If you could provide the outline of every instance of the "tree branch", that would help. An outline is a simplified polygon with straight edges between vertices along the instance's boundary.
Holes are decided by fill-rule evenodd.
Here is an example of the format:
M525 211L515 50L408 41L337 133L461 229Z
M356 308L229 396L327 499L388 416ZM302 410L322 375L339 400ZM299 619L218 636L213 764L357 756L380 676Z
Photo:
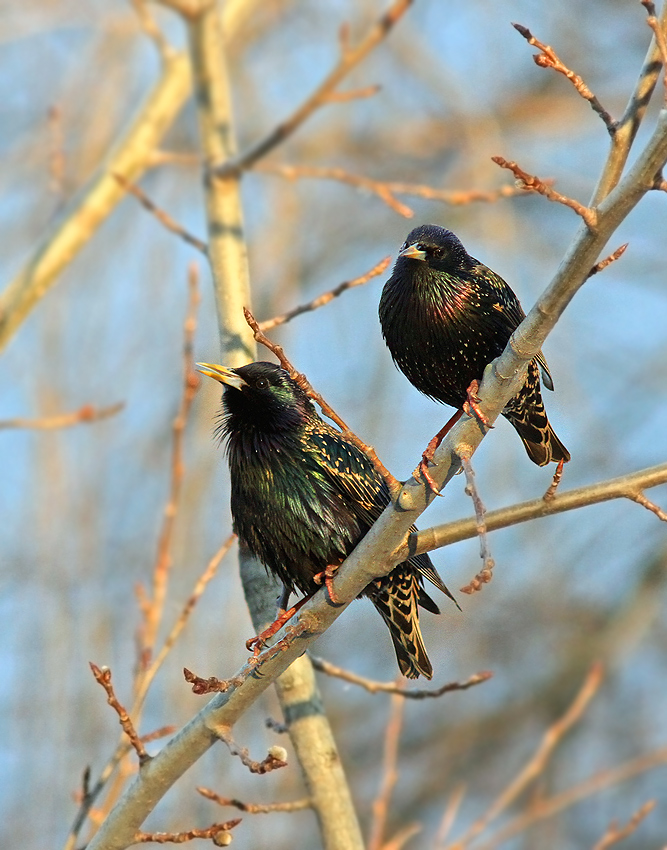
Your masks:
M84 405L76 411L37 418L25 418L19 417L0 421L0 430L17 428L41 430L50 430L70 427L80 424L87 424L109 418L124 409L126 402L120 402L110 406L97 408L90 404Z
M333 94L340 83L389 33L412 4L412 0L395 0L390 7L371 28L365 37L356 47L350 48L343 38L341 56L337 65L311 95L296 109L294 113L282 122L264 138L239 157L219 160L217 166L212 169L212 175L219 179L237 175L244 170L249 169L292 134L320 107L330 102Z
M450 692L464 690L489 680L492 676L492 672L486 671L475 674L462 682L451 682L434 689L407 688L395 682L382 682L366 678L344 669L310 653L309 656L315 669L325 674L359 686L371 693L381 693L396 694L407 699L417 699L436 698Z
M243 680L223 694L216 695L153 759L144 766L88 846L88 850L120 850L132 843L136 830L166 791L217 739L216 727L231 728L239 717L282 672L313 643L370 581L389 572L404 557L397 555L411 526L434 497L431 488L413 479L402 486L397 505L390 505L339 570L334 584L340 603L334 608L325 593L319 592L296 614L294 623L278 632L276 645L242 668L235 680ZM586 279L616 227L652 187L667 158L667 112L661 111L650 139L630 170L599 206L596 232L581 225L554 279L512 337L502 356L487 368L479 393L481 410L492 423L521 386L528 363L537 353L561 314ZM460 467L460 455L471 456L483 437L477 421L465 415L451 430L435 454L436 465L429 470L439 487L443 487ZM287 640L288 632L296 636Z
M486 530L490 532L534 519L548 516L615 499L626 498L638 502L643 490L667 483L667 463L615 478L567 491L560 492L551 499L539 498L485 513ZM411 534L409 540L397 553L401 558L432 551L462 540L474 538L478 533L477 519L473 517L446 523ZM665 517L658 515L661 520Z

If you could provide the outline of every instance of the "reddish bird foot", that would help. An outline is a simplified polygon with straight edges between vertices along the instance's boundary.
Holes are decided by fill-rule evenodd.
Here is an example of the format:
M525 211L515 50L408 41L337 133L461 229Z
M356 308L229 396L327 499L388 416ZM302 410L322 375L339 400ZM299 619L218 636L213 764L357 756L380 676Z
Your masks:
M330 600L334 605L341 603L337 596L333 587L333 579L337 573L340 565L328 565L323 571L313 576L313 580L318 584L324 583L328 592Z
M474 415L482 425L489 429L494 427L488 420L484 413L479 409L479 404L481 400L477 394L479 389L479 380L473 380L467 390L467 398L462 407L463 411L470 416Z
M269 639L278 632L283 625L291 619L312 595L306 596L300 600L293 606L287 610L279 609L276 620L258 635L246 641L246 647L248 651L252 651L255 657L259 654L266 644Z
M422 459L415 472L420 474L427 483L435 495L441 495L438 487L428 471L429 464L432 463L435 452L447 434L460 418L464 411L458 409L440 430L431 440L422 454Z
M543 496L544 501L548 502L554 499L558 487L562 478L564 464L564 460L560 460L557 465L551 484Z

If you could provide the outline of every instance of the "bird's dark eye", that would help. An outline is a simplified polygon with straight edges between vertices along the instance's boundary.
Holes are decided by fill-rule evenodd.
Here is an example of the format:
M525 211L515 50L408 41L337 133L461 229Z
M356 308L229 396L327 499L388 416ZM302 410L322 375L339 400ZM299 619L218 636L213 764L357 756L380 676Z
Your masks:
M264 378L261 378L256 381L255 387L259 389L263 389L268 388L269 384L268 380Z

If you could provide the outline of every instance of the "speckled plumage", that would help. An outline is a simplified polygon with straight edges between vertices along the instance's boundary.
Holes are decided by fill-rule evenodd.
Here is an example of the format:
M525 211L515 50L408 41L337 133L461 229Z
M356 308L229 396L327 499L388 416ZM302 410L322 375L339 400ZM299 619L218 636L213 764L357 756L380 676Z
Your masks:
M257 362L233 370L211 365L203 372L226 384L223 396L223 415L219 431L225 442L231 477L231 506L235 532L257 558L289 588L309 594L319 588L312 578L330 565L340 565L390 502L389 490L366 456L319 417L308 397L287 372L272 363ZM432 671L419 628L418 604L436 614L440 610L423 588L423 576L451 597L427 555L419 555L397 566L388 576L370 583L361 594L369 597L389 627L399 666L404 675L415 679L420 673L430 679Z
M379 310L383 335L396 364L417 389L438 401L460 408L466 400L468 387L475 380L481 380L486 365L502 353L512 333L526 316L514 292L500 276L471 256L453 233L436 225L424 225L412 230L402 247L392 273L383 290ZM553 383L542 353L529 364L525 385L507 404L503 413L519 434L532 461L541 466L551 461L568 461L571 457L550 426L541 396L540 368L545 386L553 390Z

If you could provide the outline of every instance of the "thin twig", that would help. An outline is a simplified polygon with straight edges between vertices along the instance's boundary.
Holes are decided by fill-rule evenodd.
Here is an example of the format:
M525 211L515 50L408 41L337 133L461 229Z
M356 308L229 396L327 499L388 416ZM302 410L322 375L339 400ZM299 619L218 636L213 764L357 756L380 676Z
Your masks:
M653 513L662 521L667 521L667 513L645 496L641 491L629 497L631 499Z
M664 99L667 104L667 40L665 33L657 16L654 3L649 0L640 0L641 4L646 8L648 14L647 21L648 26L652 29L660 54L663 67L663 85L665 90Z
M236 818L223 823L216 823L207 828L201 829L195 828L186 832L172 833L156 833L136 832L133 843L184 843L196 839L212 839L214 844L218 846L226 846L231 843L232 836L229 831L242 822L242 818Z
M66 163L64 149L63 116L61 107L55 103L48 109L49 151L49 189L61 202L64 195L64 183Z
M475 511L476 525L480 546L480 555L483 562L483 568L470 583L460 590L465 593L471 594L482 589L483 585L491 581L495 562L490 553L485 516L486 511L476 486L474 471L469 457L461 456L461 463L466 479L465 493L472 498Z
M4 420L0 420L0 430L15 428L46 430L65 428L81 424L87 424L108 418L120 412L125 406L125 402L119 402L110 406L97 408L90 404L85 405L73 412L37 418L16 418Z
M537 177L526 172L518 166L516 162L507 160L500 156L494 156L490 158L502 168L510 170L526 190L541 194L549 200L566 206L574 210L585 222L591 232L595 232L597 227L597 215L596 211L585 206L579 202L556 191L544 181Z
M250 758L248 749L240 746L233 740L230 731L220 729L215 731L218 736L228 747L231 754L238 757L242 763L251 773L263 775L276 769L279 769L287 766L287 753L284 747L280 746L273 746L269 748L267 755L262 761L256 761Z
M283 324L304 313L315 310L325 305L348 290L366 283L373 278L383 273L391 262L391 257L386 257L380 261L370 270L364 274L351 280L343 282L333 289L321 294L311 301L305 304L296 307L283 314L259 323L258 326L263 332Z
M277 812L288 812L301 811L312 807L312 801L309 797L293 801L265 804L246 803L235 798L230 798L224 797L209 789L202 787L196 787L197 792L206 798L215 802L222 806L227 806L234 807L246 813L255 814L261 814Z
M337 65L311 95L297 108L293 114L283 121L265 137L243 154L220 164L211 170L214 176L222 178L238 175L241 171L252 168L254 164L290 136L320 107L329 102L332 94L343 79L356 66L384 39L411 5L412 0L394 0L391 6L370 29L363 40L355 48L351 48L344 37L341 41L341 56Z
M206 678L201 677L195 674L187 668L183 668L183 672L185 681L192 685L192 692L198 695L204 695L214 693L223 693L239 683L236 678L226 680L222 680L213 676Z
M588 101L593 110L598 114L603 121L610 135L614 134L616 127L616 123L610 114L603 108L598 99L586 85L581 77L569 69L560 59L551 47L542 43L534 37L528 28L514 22L512 26L527 40L530 45L538 48L541 52L533 57L536 64L541 67L548 67L563 75L570 81L582 98Z
M645 803L631 818L624 826L619 827L617 822L613 821L606 832L596 844L592 850L606 850L611 846L623 840L635 832L640 823L655 807L655 800L650 800Z
M343 437L352 443L364 453L387 484L393 498L401 488L400 484L381 462L373 447L363 442L346 424L323 398L320 394L316 392L304 374L297 371L286 356L282 347L273 343L265 336L249 308L244 308L244 314L247 322L254 334L255 341L265 346L277 357L281 365L308 395L312 399L319 405L325 415L339 426Z
M406 688L401 683L391 682L383 682L366 678L337 666L319 657L309 654L313 666L321 672L359 686L372 693L388 693L410 699L436 698L446 693L465 690L489 680L493 674L487 670L473 675L463 682L451 682L440 687L432 689Z
M592 267L592 268L588 276L589 278L600 272L617 260L622 256L630 243L624 243L612 253Z
M413 217L414 211L396 197L397 193L445 203L454 206L464 205L476 202L494 202L500 199L525 194L525 190L517 186L504 186L496 190L485 191L475 190L449 190L437 189L427 185L393 181L384 181L374 180L363 175L352 174L341 168L337 168L265 163L261 163L255 170L284 177L290 180L304 179L320 179L337 181L374 194L388 206L399 214L407 218Z
M158 26L150 10L147 0L130 0L139 20L140 27L144 33L154 44L162 61L167 61L175 55L176 51L173 46L169 44L162 31Z
M208 247L206 243L191 234L149 198L139 186L131 182L119 174L114 174L115 178L124 189L138 199L142 206L153 215L166 229L175 234L206 256L208 255Z
M460 839L450 846L450 850L461 850L479 835L523 793L545 770L553 753L569 731L581 718L602 683L602 666L596 663L589 672L580 690L565 714L549 727L535 753L515 778L509 784L480 818L473 823Z
M373 84L362 88L346 90L347 91L333 91L326 99L325 103L344 103L354 100L370 98L379 92L382 87L378 84Z
M422 829L422 825L418 823L410 823L398 830L398 831L391 839L382 845L381 850L402 850L409 840L421 832Z
M230 549L236 539L236 535L231 534L209 562L204 571L196 583L178 618L172 627L160 650L144 672L136 688L135 699L132 711L133 715L140 710L149 688L157 673L188 621L197 603L201 597L206 587L216 573L221 562Z
M143 743L148 743L171 735L179 728L173 725L167 725L159 728L151 732L141 736L140 739Z
M382 847L392 793L398 780L398 772L397 768L398 752L405 702L397 694L393 694L391 700L390 715L386 726L382 778L377 795L372 805L373 818L368 843L368 850L378 850Z
M194 367L192 350L196 324L196 312L199 301L198 270L195 264L191 264L188 273L189 295L188 306L183 331L183 387L180 405L172 426L171 468L169 495L164 509L163 522L159 537L153 573L151 597L143 606L144 622L144 632L142 636L142 646L143 666L147 666L150 655L153 651L162 617L171 562L171 552L176 519L179 507L184 473L183 448L185 427L200 381Z
M584 781L548 798L539 798L523 812L511 819L494 833L491 839L478 846L478 850L493 850L511 838L537 823L550 818L581 801L608 788L626 781L657 767L663 766L667 761L667 747L637 757L615 767L598 772Z
M111 670L107 667L99 667L93 663L89 662L92 671L96 681L103 687L107 694L107 702L114 709L118 715L120 724L130 743L136 752L141 765L150 758L144 747L141 739L138 735L134 726L126 710L117 699L111 681Z
M453 826L460 807L466 792L466 786L462 783L455 787L450 795L437 832L434 845L435 850L443 845Z

